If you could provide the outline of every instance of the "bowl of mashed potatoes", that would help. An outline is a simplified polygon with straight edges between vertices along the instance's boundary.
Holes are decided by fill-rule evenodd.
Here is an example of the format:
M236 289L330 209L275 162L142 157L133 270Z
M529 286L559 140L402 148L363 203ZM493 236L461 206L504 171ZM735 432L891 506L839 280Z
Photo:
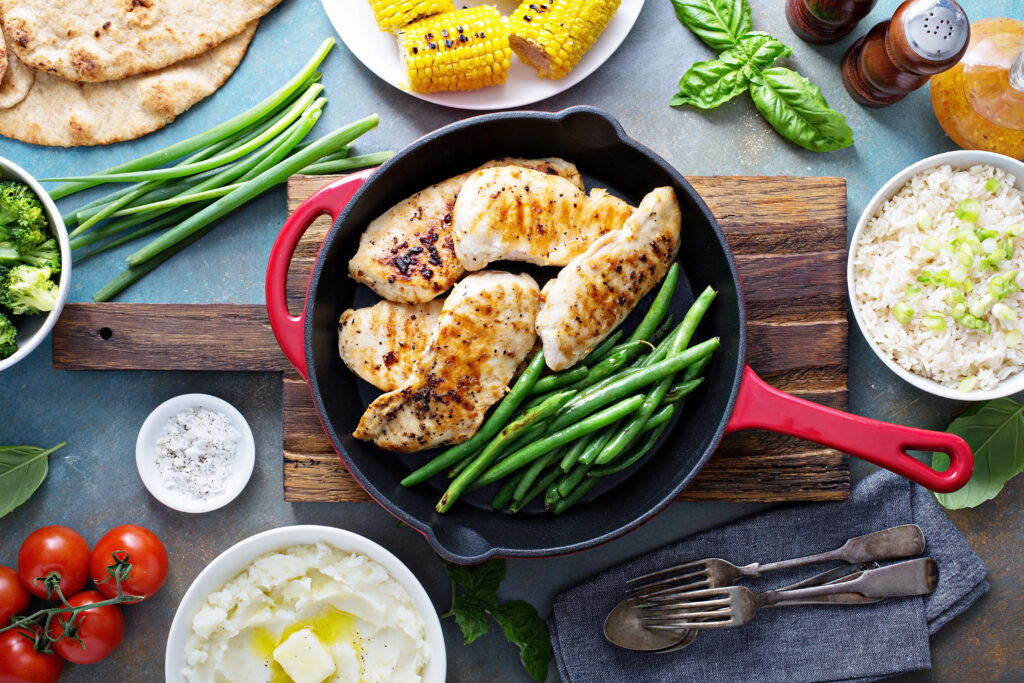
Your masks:
M412 572L385 548L357 534L335 528L311 525L277 528L245 539L222 553L200 573L182 599L170 628L165 659L165 678L171 682L319 683L341 681L443 683L446 671L446 654L440 623L429 597Z

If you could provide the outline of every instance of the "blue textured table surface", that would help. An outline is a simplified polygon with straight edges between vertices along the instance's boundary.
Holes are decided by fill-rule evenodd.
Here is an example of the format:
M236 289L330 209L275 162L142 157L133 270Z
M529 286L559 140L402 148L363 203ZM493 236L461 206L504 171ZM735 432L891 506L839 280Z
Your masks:
M172 556L171 576L160 594L143 605L127 609L128 635L116 653L100 665L67 668L66 680L160 680L164 642L177 602L198 572L226 547L261 530L298 523L330 524L364 534L392 550L416 572L441 612L449 605L448 581L425 541L370 504L290 504L282 501L280 380L261 373L60 372L52 370L49 342L0 378L0 443L69 444L51 459L51 476L31 501L0 522L0 564L14 564L19 542L39 525L58 523L74 526L92 544L109 527L130 521L150 527L164 539ZM648 0L634 29L617 53L589 79L534 108L554 111L575 104L593 104L614 114L631 134L688 174L766 174L843 176L848 180L849 230L874 191L890 176L920 158L955 147L935 121L925 87L891 108L870 111L855 104L844 91L838 73L838 61L854 37L891 14L899 0L882 0L854 35L834 46L814 47L797 40L784 20L782 0L753 0L755 29L769 31L795 48L790 64L821 86L829 102L845 114L855 133L855 147L823 155L805 151L780 139L743 96L711 112L667 107L679 77L691 63L713 54L676 21L669 0ZM251 424L257 444L257 464L251 483L237 500L218 512L193 516L167 510L144 490L134 465L134 444L139 426L153 406L186 391L219 395L239 408ZM261 25L240 68L220 91L164 129L140 140L104 148L73 150L39 148L0 138L0 153L40 176L96 171L204 130L255 103L292 75L324 37L334 34L318 0L285 0ZM933 643L934 671L910 678L925 680L1024 680L1019 641L1024 614L1020 603L1024 486L1018 479L994 503L954 516L990 567L993 592L964 617L951 624ZM283 188L263 196L120 297L123 302L262 302L264 267L274 238L286 215ZM528 598L547 616L552 594L601 569L694 531L757 511L758 505L680 503L630 535L589 552L554 559L510 562L502 598ZM317 128L321 132L376 111L381 115L381 126L357 142L358 150L399 149L419 136L468 114L421 102L378 80L340 44L323 64L324 82L332 101ZM900 382L877 361L851 323L850 356L850 405L853 412L923 427L943 427L964 405L934 399ZM514 649L494 632L467 648L450 619L445 621L450 680L525 680ZM70 300L85 301L118 272L128 248L99 256L75 268ZM961 0L970 18L1022 15L1019 0ZM854 463L855 476L868 470Z

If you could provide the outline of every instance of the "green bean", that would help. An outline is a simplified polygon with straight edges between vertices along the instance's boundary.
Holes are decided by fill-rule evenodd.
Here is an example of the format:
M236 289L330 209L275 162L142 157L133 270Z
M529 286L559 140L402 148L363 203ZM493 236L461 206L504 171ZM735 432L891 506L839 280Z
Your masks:
M651 336L649 340L652 344L657 345L664 339L673 328L674 320L674 314L669 313L656 331Z
M703 378L698 378L693 380L690 380L673 385L665 395L662 401L662 405L676 403L689 394L699 386L703 382Z
M541 378L534 386L531 391L531 395L536 395L548 393L578 381L586 377L588 371L586 367L578 364L576 367Z
M499 438L491 442L474 458L472 463L455 478L435 507L438 513L445 513L467 489L495 460L501 452L503 445L518 435L530 426L557 412L572 396L574 392L563 392L553 396L532 411L502 429Z
M279 89L250 109L204 132L128 162L100 171L99 174L155 168L215 143L248 128L295 97L295 93L317 79L316 69L336 42L331 38L327 38L321 44L310 60L286 83ZM56 200L92 186L94 183L81 182L62 185L49 192L50 196Z
M524 431L514 439L510 441L506 441L497 459L499 460L518 450L527 444L543 436L547 429L546 421L534 425ZM454 478L472 462L475 456L465 458L455 466L449 474L449 478ZM501 437L501 432L494 438L497 439ZM523 416L518 416L513 422L521 418Z
M282 161L246 183L239 189L221 198L129 256L127 260L129 265L136 266L178 242L199 231L283 181L289 176L324 155L334 151L378 124L379 117L374 114L326 135L298 153Z
M621 423L605 430L598 439L589 446L580 456L579 461L580 465L588 466L592 464L596 458L603 450L611 439L617 432L621 425Z
M588 446L594 442L601 434L601 432L594 432L588 436L578 439L564 456L559 467L567 473L578 460Z
M715 337L690 348L665 360L628 375L603 387L596 391L589 389L582 392L570 402L552 424L550 431L555 431L574 423L605 405L661 379L672 375L690 365L706 355L712 353L720 344L719 338Z
M713 355L708 355L687 368L682 377L682 381L685 382L696 379L711 361Z
M514 502L510 507L510 512L517 513L548 488L561 474L559 468L555 467L536 480L531 488L523 495L521 499Z
M480 452L475 452L462 459L453 466L448 475L448 478L454 478L459 475L462 471L472 463L474 459Z
M667 427L667 420L666 424L662 424L647 433L636 449L624 460L620 462L594 468L588 472L588 477L593 478L598 478L619 472L628 468L637 462L650 451Z
M623 333L621 330L615 330L601 342L584 358L579 363L585 366L591 366L603 360L621 337Z
M495 464L478 479L477 484L483 486L497 481L548 453L550 450L605 427L637 409L643 401L643 395L638 395L627 398L568 427L553 433L519 450L500 462Z
M492 502L492 508L498 510L502 508L512 500L514 492L519 482L526 472L520 471L511 477L507 478Z
M677 404L669 404L662 407L652 415L645 426L645 430L652 430L668 423L672 418L677 407Z
M559 515L563 513L578 502L584 495L601 480L598 478L587 478L577 486L573 490L569 495L558 500L554 505L551 510L555 515Z
M558 462L565 448L564 446L560 448L552 450L545 456L534 461L525 471L524 475L516 489L513 498L516 501L522 501L532 486L539 475L548 467Z
M709 286L701 293L689 309L674 333L664 340L654 352L644 360L646 365L651 365L670 355L673 348L680 350L686 348L697 328L717 294L715 290Z
M586 479L587 473L592 469L592 465L586 464L581 462L569 473L564 476L560 481L557 488L558 492L560 498L565 498L582 482Z
M420 483L457 462L470 453L480 448L499 432L527 396L539 377L545 366L543 351L538 351L529 365L513 386L509 393L498 403L493 412L471 438L444 451L423 466L413 472L401 481L401 485L407 487Z
M668 312L669 305L674 294L679 274L679 262L673 262L663 280L658 293L641 322L627 341L647 340L657 328L659 324Z

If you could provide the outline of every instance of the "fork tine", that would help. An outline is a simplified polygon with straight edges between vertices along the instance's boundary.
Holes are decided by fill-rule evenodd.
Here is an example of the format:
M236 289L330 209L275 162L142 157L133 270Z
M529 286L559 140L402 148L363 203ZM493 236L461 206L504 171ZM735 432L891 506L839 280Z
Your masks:
M658 617L656 616L668 615L672 616L676 615L683 616L690 615L712 609L727 610L731 608L732 602L726 599L694 603L678 603L652 607L640 606L638 610L641 618Z
M678 630L690 628L697 629L711 629L729 627L735 623L731 618L727 620L707 621L698 621L682 620L668 624L655 624L645 625L644 627L649 629L668 630Z
M720 593L714 593L719 589L708 588L688 587L676 587L655 593L634 596L634 600L645 603L655 603L659 604L677 600L694 601L700 600L720 595Z
M628 588L631 596L654 594L679 587L684 586L692 588L695 585L710 585L710 579L707 571L697 571L682 576L662 580L641 586Z
M639 582L652 577L674 572L691 569L699 565L703 565L706 561L703 559L677 565L652 572L627 580L627 584Z
M667 596L672 597L689 594L698 590L704 590L712 588L710 579L706 578L700 581L696 581L680 586L669 586L653 591L640 591L630 594L630 597L636 600L663 600Z

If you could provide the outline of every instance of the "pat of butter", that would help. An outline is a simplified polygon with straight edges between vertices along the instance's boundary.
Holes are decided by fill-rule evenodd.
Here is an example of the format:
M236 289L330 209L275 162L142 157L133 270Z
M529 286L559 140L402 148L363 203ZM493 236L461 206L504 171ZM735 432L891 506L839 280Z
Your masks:
M273 651L273 657L295 683L319 683L335 672L336 668L334 660L318 638L309 629L302 629L292 634Z

